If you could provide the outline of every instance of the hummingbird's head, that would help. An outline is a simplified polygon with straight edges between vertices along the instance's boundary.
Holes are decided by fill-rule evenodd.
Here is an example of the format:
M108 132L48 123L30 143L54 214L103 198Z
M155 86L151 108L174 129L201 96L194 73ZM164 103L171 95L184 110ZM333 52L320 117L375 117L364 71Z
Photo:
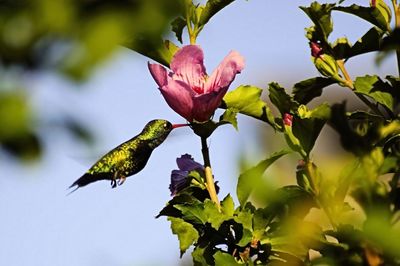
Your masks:
M187 124L171 124L169 121L160 119L156 119L151 121L147 123L142 132L140 135L141 139L149 141L149 144L154 147L154 148L158 146L166 139L169 134L173 129L178 127L187 126Z

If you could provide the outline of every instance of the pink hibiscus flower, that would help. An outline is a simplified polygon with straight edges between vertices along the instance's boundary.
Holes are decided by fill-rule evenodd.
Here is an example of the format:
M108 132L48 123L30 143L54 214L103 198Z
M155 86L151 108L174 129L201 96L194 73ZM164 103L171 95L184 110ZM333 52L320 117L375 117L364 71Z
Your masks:
M207 76L203 61L204 57L202 49L196 45L187 45L180 49L174 56L171 62L170 67L172 72L168 72L164 67L158 64L148 64L149 69L168 105L176 112L190 122L194 121L201 122L207 121L213 114L220 104L224 96L235 77L244 67L244 59L237 51L231 51L224 59L214 71L211 76Z

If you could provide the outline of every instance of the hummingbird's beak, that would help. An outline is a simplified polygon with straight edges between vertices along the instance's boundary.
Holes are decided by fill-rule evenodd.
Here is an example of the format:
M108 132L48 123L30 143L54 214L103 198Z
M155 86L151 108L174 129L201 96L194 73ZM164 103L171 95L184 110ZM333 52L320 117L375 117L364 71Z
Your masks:
M189 126L189 124L173 124L172 127L173 129L186 126Z

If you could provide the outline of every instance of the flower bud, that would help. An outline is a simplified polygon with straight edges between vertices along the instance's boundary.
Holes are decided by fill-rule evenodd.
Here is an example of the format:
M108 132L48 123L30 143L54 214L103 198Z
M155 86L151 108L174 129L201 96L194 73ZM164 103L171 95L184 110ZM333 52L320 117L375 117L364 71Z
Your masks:
M318 57L322 56L323 52L322 47L316 42L310 42L311 54L314 58L318 58Z
M341 82L342 80L339 75L338 72L338 66L336 61L333 57L328 54L324 54L323 50L319 43L317 42L310 42L311 53L313 62L315 65L318 71L324 76L333 78Z
M293 116L291 114L287 113L285 113L283 117L283 122L285 126L287 126L291 127L292 125Z

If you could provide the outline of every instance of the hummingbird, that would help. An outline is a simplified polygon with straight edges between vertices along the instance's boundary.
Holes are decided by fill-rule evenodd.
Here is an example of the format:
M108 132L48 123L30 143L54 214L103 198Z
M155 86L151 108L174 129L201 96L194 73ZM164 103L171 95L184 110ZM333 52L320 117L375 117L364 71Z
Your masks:
M175 128L185 126L188 124L172 124L168 121L160 119L150 121L146 124L141 133L116 147L100 158L91 168L72 184L69 188L77 186L71 193L79 188L100 180L111 180L111 187L114 188L118 185L122 185L126 179L128 177L137 173L143 169L148 161L153 150L165 141L170 132Z

